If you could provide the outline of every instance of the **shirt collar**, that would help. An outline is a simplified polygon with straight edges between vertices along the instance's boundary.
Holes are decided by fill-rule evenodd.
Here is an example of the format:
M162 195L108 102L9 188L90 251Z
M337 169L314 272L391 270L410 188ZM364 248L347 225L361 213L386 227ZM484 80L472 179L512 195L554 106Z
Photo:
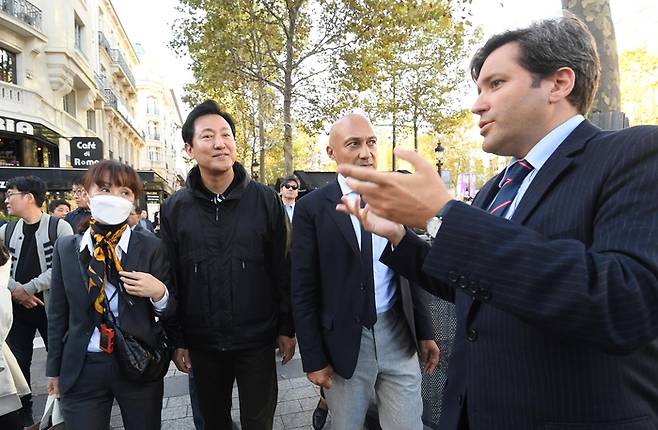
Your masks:
M80 246L80 251L81 253L86 247L90 254L93 254L93 243L91 233L91 228L86 230L81 239ZM132 231L130 227L127 227L124 231L118 243L118 247L124 254L128 254L128 247Z
M346 181L346 179L342 174L338 174L337 177L338 182L341 189L342 195L345 196L355 192L349 187L349 186Z
M555 128L540 140L528 153L525 158L533 167L536 171L540 169L560 145L585 118L580 114L574 116ZM510 165L514 164L518 160L514 157Z

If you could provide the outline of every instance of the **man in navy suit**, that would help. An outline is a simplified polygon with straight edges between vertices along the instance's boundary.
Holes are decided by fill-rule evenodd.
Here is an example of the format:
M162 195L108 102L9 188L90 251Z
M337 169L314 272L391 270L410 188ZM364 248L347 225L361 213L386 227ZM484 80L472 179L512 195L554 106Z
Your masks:
M388 246L386 239L361 230L357 218L336 212L336 205L343 197L358 200L358 194L352 192L345 184L345 178L339 175L336 181L298 200L293 220L292 261L292 307L304 370L311 382L324 388L328 405L332 415L332 429L350 430L362 428L373 391L376 395L380 422L384 429L422 430L421 371L416 350L420 352L424 370L431 373L438 362L439 350L434 340L429 311L419 298L413 297L407 281L378 261L383 249ZM338 163L350 163L374 170L376 166L377 139L370 121L362 115L350 114L337 121L331 128L327 153Z
M602 131L582 117L589 109L599 81L599 59L592 36L579 19L569 16L494 36L473 57L470 70L480 93L471 111L479 116L484 151L512 157L509 166L485 185L470 206L453 200L432 166L410 150L397 153L417 168L413 175L387 174L349 166L338 167L352 188L362 194L369 205L363 210L352 205L340 207L358 215L364 227L388 238L395 247L386 251L381 261L429 290L455 303L458 325L443 402L441 429L649 430L658 428L658 138L658 127L635 127L619 131ZM426 228L435 239L430 247L403 229L400 224Z

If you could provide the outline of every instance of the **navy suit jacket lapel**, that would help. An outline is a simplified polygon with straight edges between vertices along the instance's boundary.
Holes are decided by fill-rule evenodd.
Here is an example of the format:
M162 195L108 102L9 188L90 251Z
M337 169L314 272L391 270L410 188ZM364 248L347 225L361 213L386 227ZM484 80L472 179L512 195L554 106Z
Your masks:
M329 185L328 186L326 196L328 201L327 204L330 216L336 224L339 230L354 252L359 256L361 255L353 225L349 215L336 211L335 207L340 201L342 197L342 191L337 181L336 181Z
M543 197L552 187L560 177L572 164L574 160L573 155L581 150L587 142L601 130L592 124L586 119L566 138L549 158L539 171L524 195L513 215L511 220L520 224L524 224L533 211L541 201Z
M504 170L495 177L489 180L481 190L477 194L473 201L472 206L480 208L486 210L493 200L499 190L498 184L500 183L504 174Z

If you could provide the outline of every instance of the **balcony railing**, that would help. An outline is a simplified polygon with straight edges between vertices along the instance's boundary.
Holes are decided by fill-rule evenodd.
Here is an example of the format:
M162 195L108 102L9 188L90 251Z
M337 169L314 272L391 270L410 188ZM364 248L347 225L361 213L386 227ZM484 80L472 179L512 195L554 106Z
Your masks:
M26 24L40 31L41 31L42 19L42 11L27 0L0 0L0 12L3 12L16 18Z
M112 49L110 44L108 40L102 31L98 31L99 42L99 46L105 49L108 53L108 55L111 55L111 51Z
M136 88L136 81L128 64L119 50L112 47L109 41L102 31L98 31L99 42L99 46L105 50L111 58L114 64L118 65L124 73L124 74L133 87Z
M94 71L93 76L94 74L94 79L99 90L103 90L107 88L108 88L106 77Z
M113 89L109 88L104 88L103 91L107 100L106 104L110 106L119 113L137 134L144 139L145 135L144 131L139 131L137 128L137 123L126 105L123 100Z
M24 101L23 93L21 89L13 85L6 84L0 81L0 100L4 103L11 103L22 104Z
M113 62L119 65L130 82L135 89L136 87L136 82L134 77L127 63L121 53L118 49L112 49L110 54Z

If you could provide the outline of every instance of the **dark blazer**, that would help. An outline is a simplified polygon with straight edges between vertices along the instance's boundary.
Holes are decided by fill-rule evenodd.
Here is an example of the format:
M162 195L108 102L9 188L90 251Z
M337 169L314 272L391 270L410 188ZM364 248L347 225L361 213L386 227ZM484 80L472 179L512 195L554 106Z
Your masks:
M340 187L336 181L309 194L297 202L293 219L292 262L292 306L304 371L311 372L324 368L330 363L336 372L345 378L350 378L355 370L360 345L362 328L360 313L363 307L364 291L361 286L363 268L360 251L352 223L348 215L337 212L335 208L342 195ZM418 339L433 339L431 321L428 309L418 300L411 301L412 296L407 281L400 278L400 298L413 335Z
M538 172L510 221L483 212L495 196L501 174L487 183L470 206L458 202L448 210L432 248L408 234L394 251L383 256L381 260L438 295L455 303L458 323L442 407L441 429L456 429L462 408L466 407L471 429L632 430L658 429L658 196L658 127L636 127L619 131L601 131L586 120L569 135Z
M94 316L93 301L97 297L98 287L93 287L90 293L87 286L88 278L86 273L89 255L87 251L79 252L82 234L64 237L57 241L53 261L48 333L49 349L47 359L47 376L52 377L59 376L60 392L65 392L73 386L77 379L83 366L87 347L94 328ZM168 286L168 269L163 262L163 251L160 247L160 240L152 234L141 231L132 231L128 247L128 253L122 256L122 266L127 271L138 271L150 273ZM133 305L128 303L123 294L119 294L119 319L122 330L155 347L157 331L160 327L155 326L153 306L148 298L131 297ZM169 312L176 307L170 294L167 307L161 318L169 318Z

